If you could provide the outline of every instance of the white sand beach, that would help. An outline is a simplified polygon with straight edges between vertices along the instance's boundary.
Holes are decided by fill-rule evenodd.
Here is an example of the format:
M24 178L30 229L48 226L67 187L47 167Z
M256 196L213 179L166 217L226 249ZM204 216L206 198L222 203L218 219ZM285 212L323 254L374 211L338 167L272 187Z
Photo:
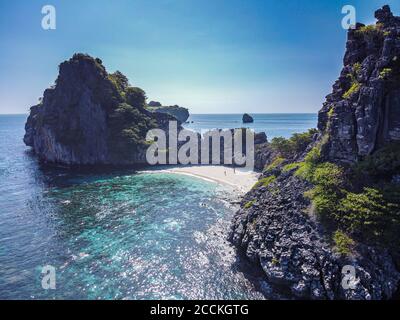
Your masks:
M190 166L168 167L169 168L161 171L171 173L188 175L195 176L204 179L213 181L223 185L223 184L228 185L236 189L241 193L245 193L249 191L254 185L258 180L260 174L248 169L244 168L235 168L223 166L216 166L211 165L207 166Z

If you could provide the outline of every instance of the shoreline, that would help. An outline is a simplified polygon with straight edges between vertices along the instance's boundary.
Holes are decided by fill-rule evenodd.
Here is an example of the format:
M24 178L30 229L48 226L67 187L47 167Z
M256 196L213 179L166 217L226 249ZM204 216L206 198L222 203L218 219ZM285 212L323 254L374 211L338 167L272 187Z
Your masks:
M229 186L237 191L242 195L251 190L251 189L258 180L260 173L255 172L244 168L234 168L226 166L214 165L191 165L185 166L179 165L181 166L173 166L165 168L155 168L152 170L141 171L143 172L156 173L168 173L186 175L217 183L217 184Z

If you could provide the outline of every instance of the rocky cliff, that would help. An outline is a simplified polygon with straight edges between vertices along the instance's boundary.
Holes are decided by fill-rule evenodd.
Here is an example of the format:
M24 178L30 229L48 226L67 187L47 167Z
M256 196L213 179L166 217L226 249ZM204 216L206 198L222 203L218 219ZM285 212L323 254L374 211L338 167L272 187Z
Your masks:
M343 70L319 114L318 131L294 136L290 139L277 138L264 145L258 156L258 165L265 166L261 179L244 198L241 207L234 218L230 239L249 260L263 271L264 275L260 288L268 298L281 297L292 299L392 299L399 287L400 275L399 245L400 241L400 148L399 140L400 124L400 19L392 15L390 7L386 6L376 12L377 24L369 26L358 24L356 29L349 31ZM355 277L342 274L354 267Z
M152 105L149 103L150 110L157 113L161 113L170 115L177 119L180 123L185 123L188 119L190 115L188 109L186 108L181 107L177 105L171 106L161 106L156 105L153 103Z
M366 26L360 23L356 25L356 29L349 31L344 60L344 67L339 78L334 85L332 93L328 95L325 103L319 114L318 128L325 134L328 140L324 147L325 158L347 162L354 162L365 157L390 142L400 140L400 17L394 17L387 5L375 13L377 24Z
M70 165L128 165L145 163L145 153L147 148L145 137L148 130L154 128L165 128L169 120L174 120L170 115L148 112L144 107L146 98L143 90L130 86L127 78L120 72L108 74L101 60L82 54L75 54L71 59L62 63L59 68L59 75L54 86L46 90L39 104L32 107L26 125L25 144L31 147L41 160L46 162Z

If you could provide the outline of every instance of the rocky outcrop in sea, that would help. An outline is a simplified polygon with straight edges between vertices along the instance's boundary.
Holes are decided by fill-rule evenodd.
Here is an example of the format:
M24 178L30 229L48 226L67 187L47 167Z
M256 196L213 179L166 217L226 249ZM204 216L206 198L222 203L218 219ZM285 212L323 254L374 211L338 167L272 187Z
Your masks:
M145 157L148 146L145 141L148 130L155 128L166 129L170 120L175 121L174 117L164 113L154 113L145 109L146 96L143 90L130 85L127 78L118 71L112 74L107 72L100 59L96 59L84 54L75 54L71 59L62 63L59 67L59 75L54 86L46 90L39 104L32 107L25 128L26 132L24 139L25 144L31 147L36 155L44 162L68 165L133 165L146 163Z
M252 118L249 114L245 113L242 118L242 122L245 123L253 123L254 121L253 116Z
M157 106L153 104L153 106L149 105L150 107L154 107L150 109L157 113L161 113L170 115L177 119L180 123L185 123L188 119L190 115L188 109L177 105L171 106Z
M148 104L149 107L161 107L162 105L160 102L156 101L150 101Z
M161 106L160 102L152 101L147 105L145 92L141 89L130 85L128 79L119 71L111 74L107 72L100 59L96 59L84 54L75 54L71 59L62 63L59 68L59 75L54 86L46 90L39 104L32 107L26 123L24 141L43 162L60 165L75 166L89 166L108 165L117 166L148 165L146 158L146 152L149 146L145 139L149 129L163 129L167 138L167 145L161 149L169 150L168 131L170 121L177 122L177 133L184 128L180 125L188 120L189 114L188 109L177 106ZM197 141L197 147L198 163L201 163L201 146L206 140L199 134L195 134ZM255 145L264 144L267 140L265 134L255 134ZM221 163L224 164L224 143L223 138L220 142L221 153ZM164 151L167 155L165 164L174 163L169 161L169 151ZM177 141L177 148L179 148L188 141ZM244 143L240 152L246 154L246 144ZM229 148L233 153L233 143ZM211 163L211 149L209 157Z
M256 155L256 165L264 170L259 183L244 197L240 209L235 216L229 238L248 259L263 271L265 280L260 288L269 299L278 296L291 299L392 299L399 290L400 272L399 249L397 245L400 235L398 231L400 213L397 196L388 206L381 190L394 192L397 188L395 181L400 172L400 151L398 147L400 128L400 18L394 17L387 5L375 12L377 24L369 26L358 24L355 30L349 30L343 71L319 113L318 132L307 136L310 140L309 145L298 150L293 145L304 137L298 136L291 140L282 139L262 144ZM379 233L377 226L387 218L381 212L390 215ZM336 178L338 182L334 189L331 184ZM364 230L373 230L366 238ZM335 200L340 201L340 206L335 207ZM385 238L385 242L378 242L378 238ZM344 208L353 210L349 215ZM353 272L354 277L345 272ZM287 154L290 148L296 149Z

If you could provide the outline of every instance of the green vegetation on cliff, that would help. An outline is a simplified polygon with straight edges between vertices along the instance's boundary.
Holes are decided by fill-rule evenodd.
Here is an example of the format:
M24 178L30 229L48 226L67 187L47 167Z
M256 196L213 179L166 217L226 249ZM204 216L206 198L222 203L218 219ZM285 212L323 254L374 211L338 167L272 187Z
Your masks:
M355 244L354 240L350 238L347 234L340 230L338 230L333 234L334 248L339 254L344 255L346 256L351 254L352 250L352 249Z
M348 231L352 233L361 234L366 240L383 242L386 245L398 245L398 243L393 243L398 236L400 229L400 189L386 184L383 188L375 188L367 187L360 193L347 192L344 198L342 198L339 204L337 218Z
M253 187L253 189L255 189L261 186L266 187L267 187L271 184L276 181L276 176L274 175L270 175L272 176L265 177L260 179Z
M275 151L279 153L283 157L289 159L293 157L298 153L303 152L312 141L314 135L318 132L317 129L311 129L306 132L294 134L288 139L281 137L277 137L272 139L271 144L271 148Z
M277 157L272 163L266 166L265 165L264 172L266 173L271 171L281 165L286 159L282 157Z
M254 205L255 201L256 200L252 200L252 201L247 202L244 206L245 209L249 209L250 208Z
M271 146L279 155L264 170L264 175L270 174L262 179L253 187L268 186L277 179L274 169L286 173L293 171L294 175L311 183L314 186L303 195L311 200L313 210L331 230L339 230L333 234L332 239L338 252L342 254L347 254L351 252L350 247L354 245L352 238L366 242L393 247L400 245L399 241L400 227L400 187L391 182L392 178L400 173L400 143L391 143L380 149L371 155L351 166L325 161L321 155L324 142L324 137L306 154L302 162L291 162L283 166L281 165L287 161L285 157L294 159L297 152L304 151L311 142L315 131L311 130L305 133L294 135L290 139L280 138L272 139ZM355 66L356 73L359 67Z
M311 199L315 211L318 215L344 232L364 241L371 241L392 247L399 245L400 221L400 187L389 180L393 175L399 173L400 165L399 144L390 144L352 167L346 167L336 164L322 161L320 155L319 148L315 147L308 153L303 162L291 164L293 168L298 168L294 174L311 182L315 186L304 195ZM359 179L360 171L365 176L371 177L371 179Z
M368 156L362 161L357 164L354 168L358 179L362 179L366 175L373 178L374 180L387 179L400 172L400 142L396 143L392 143L378 150L373 154Z
M126 103L121 103L110 116L109 120L110 126L110 137L112 140L111 146L114 150L127 156L129 152L133 151L138 145L145 144L145 140L144 139L148 130L157 126L157 122L153 119L140 112L140 110Z
M360 27L356 32L357 35L364 38L365 39L370 42L374 39L372 38L381 37L384 35L383 28L382 24L378 23L377 24L367 25Z
M382 79L386 80L391 74L392 73L392 69L390 68L384 68L380 73L379 78Z
M359 91L361 87L361 85L358 80L361 70L361 64L359 63L355 63L353 66L351 71L347 76L351 81L351 85L349 89L343 94L343 98L345 99L349 99L351 96Z
M142 89L130 86L128 79L120 72L118 71L107 76L109 80L115 88L123 102L118 105L109 115L109 147L113 154L119 158L128 160L142 147L146 145L145 137L148 131L158 126L155 118L144 109L146 102L146 94Z

